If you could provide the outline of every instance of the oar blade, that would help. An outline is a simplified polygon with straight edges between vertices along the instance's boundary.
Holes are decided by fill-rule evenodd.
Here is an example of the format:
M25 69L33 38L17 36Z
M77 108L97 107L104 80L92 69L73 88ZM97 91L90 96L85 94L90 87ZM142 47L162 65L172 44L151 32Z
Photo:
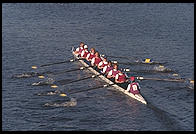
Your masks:
M55 85L51 85L52 88L57 88L59 86Z
M147 63L151 63L152 62L150 58L146 58L144 62Z
M180 76L178 74L174 73L173 76Z
M37 66L33 66L30 68L34 69L37 69Z
M40 79L46 78L42 75L41 75L37 77L41 78Z
M64 93L62 93L58 96L66 97L67 95Z
M194 80L190 80L190 83L193 84L194 84Z

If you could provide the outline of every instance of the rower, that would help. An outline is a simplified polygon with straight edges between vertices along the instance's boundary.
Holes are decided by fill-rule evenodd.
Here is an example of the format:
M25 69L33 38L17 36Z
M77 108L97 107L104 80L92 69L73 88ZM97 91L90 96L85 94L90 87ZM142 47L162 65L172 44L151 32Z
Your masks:
M109 72L113 69L112 62L110 61L108 61L108 65L107 65L103 68L102 73L106 76L107 76Z
M82 50L81 57L82 58L86 59L87 55L89 54L88 47L87 45L84 45L84 49Z
M119 69L118 74L116 74L115 78L115 82L118 83L124 83L129 81L126 79L126 75L121 71Z
M116 84L122 87L122 88L126 89L129 83L128 84L128 79L125 77L127 77L126 74L119 70L118 74L115 76L115 83L118 83Z
M78 47L74 53L74 54L78 56L79 55L81 54L83 49L84 49L84 44L85 43L81 42L79 47Z
M102 56L102 60L103 59L98 65L98 68L101 69L102 69L106 66L108 65L107 58L106 56Z
M110 70L107 76L107 78L111 78L114 82L114 80L116 76L119 72L118 70L118 66L117 63L114 63L113 68L114 69Z
M100 62L102 61L100 57L99 52L96 52L95 54L95 58L94 56L91 61L91 65L95 67L96 71L98 68L97 67Z
M89 55L88 53L86 59L87 61L91 61L94 56L95 58L95 49L93 48L91 48Z
M140 94L140 91L139 93L140 88L139 83L135 82L135 77L131 76L133 77L130 77L131 82L128 86L126 90L130 92L135 95L136 94Z

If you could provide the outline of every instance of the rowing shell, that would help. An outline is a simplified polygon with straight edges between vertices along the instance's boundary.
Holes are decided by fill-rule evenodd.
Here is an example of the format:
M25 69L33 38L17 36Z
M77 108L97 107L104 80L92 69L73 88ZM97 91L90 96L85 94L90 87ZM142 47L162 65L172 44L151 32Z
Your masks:
M144 104L147 104L147 101L143 98L141 94L135 94L135 95L127 91L123 88L115 84L113 83L115 82L113 82L104 76L102 75L94 69L92 67L89 67L89 66L89 65L82 60L80 60L78 61L86 67L88 67L90 68L87 69L89 70L95 74L95 75L99 75L98 77L100 78L109 84L114 84L112 86L116 88L114 89L116 89L133 98L139 101ZM72 52L72 53L76 59L78 59L80 58L73 53L75 52Z

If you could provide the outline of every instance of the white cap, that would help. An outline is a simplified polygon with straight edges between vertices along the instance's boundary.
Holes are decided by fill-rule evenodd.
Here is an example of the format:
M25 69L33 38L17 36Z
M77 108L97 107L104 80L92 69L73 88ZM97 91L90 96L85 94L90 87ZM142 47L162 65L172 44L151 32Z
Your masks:
M88 48L88 46L86 45L84 45L84 48Z

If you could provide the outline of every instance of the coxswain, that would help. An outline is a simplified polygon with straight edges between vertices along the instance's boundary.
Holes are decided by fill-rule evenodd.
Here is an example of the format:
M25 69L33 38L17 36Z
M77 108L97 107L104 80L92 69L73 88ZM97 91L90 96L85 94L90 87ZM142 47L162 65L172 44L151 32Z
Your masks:
M108 61L108 65L107 65L103 68L102 73L106 76L107 76L109 72L113 69L112 62L110 61Z
M94 67L97 68L98 64L102 61L100 57L99 52L96 52L95 55L96 56L92 58L91 63L92 66L96 66Z
M84 45L84 48L81 54L81 58L87 59L86 58L89 53L88 48L88 46L86 45Z
M98 64L98 68L101 69L102 69L106 66L108 65L107 59L106 56L102 56L102 61Z
M95 58L95 49L93 48L91 48L89 55L88 53L86 59L87 61L91 61L94 56Z
M80 56L80 55L82 52L84 48L84 44L85 43L81 42L79 47L78 47L74 53L75 55Z
M114 82L116 76L119 72L117 63L114 63L113 68L114 69L110 70L107 76L107 78L111 78Z
M131 76L133 77L130 77L131 83L128 85L127 90L128 91L135 95L135 94L139 94L140 92L139 93L140 88L139 83L138 84L135 80L135 77Z

